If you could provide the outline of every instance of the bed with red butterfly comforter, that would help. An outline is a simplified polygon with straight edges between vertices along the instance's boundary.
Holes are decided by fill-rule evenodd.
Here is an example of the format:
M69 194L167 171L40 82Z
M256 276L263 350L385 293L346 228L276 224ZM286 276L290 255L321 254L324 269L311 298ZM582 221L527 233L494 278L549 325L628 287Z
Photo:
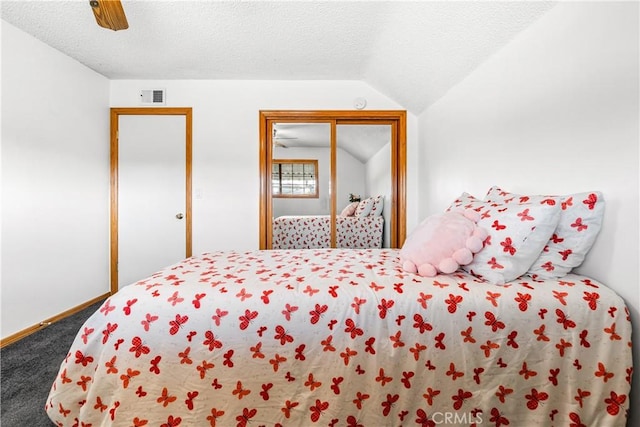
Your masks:
M306 249L331 247L331 215L305 215L303 216L279 216L273 220L272 248L277 249ZM382 248L383 242L384 216L338 216L335 218L336 224L336 247L341 248L361 249L376 248Z
M472 425L505 426L625 426L632 371L630 315L621 298L603 284L571 273L559 281L535 281L527 277L501 286L484 283L463 272L426 279L400 270L397 250L311 249L294 251L217 252L191 258L124 289L109 298L82 327L61 366L46 403L47 414L57 425L72 426L394 426Z

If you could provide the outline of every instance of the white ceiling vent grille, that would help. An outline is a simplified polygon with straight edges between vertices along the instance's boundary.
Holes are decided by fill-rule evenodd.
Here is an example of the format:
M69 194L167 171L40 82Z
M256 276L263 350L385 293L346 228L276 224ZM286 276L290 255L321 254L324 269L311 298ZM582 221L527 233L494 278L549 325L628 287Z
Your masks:
M166 96L165 89L147 89L140 91L140 99L142 105L166 105Z

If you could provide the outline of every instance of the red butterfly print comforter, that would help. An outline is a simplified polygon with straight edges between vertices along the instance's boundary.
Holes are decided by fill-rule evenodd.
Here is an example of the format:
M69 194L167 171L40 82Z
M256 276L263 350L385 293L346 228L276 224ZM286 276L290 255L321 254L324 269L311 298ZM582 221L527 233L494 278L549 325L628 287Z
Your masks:
M318 216L281 216L273 219L273 249L297 249L326 248L331 247L331 218L328 214ZM384 221L382 216L347 217L336 216L336 245L340 248L382 248Z
M402 272L396 250L311 249L294 251L216 252L193 257L117 292L82 327L61 366L45 406L50 418L60 426L340 426L355 427L456 425L471 426L625 426L632 371L629 314L622 300L607 287L588 278L571 274L558 281L533 281L527 277L500 287L481 282L464 273L425 278Z

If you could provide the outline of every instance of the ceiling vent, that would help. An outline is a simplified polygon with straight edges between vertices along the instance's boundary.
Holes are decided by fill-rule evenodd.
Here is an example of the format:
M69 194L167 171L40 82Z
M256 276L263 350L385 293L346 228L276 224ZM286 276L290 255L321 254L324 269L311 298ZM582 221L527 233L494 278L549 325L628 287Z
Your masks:
M141 105L166 105L166 96L165 89L148 89L146 90L141 90L140 95Z

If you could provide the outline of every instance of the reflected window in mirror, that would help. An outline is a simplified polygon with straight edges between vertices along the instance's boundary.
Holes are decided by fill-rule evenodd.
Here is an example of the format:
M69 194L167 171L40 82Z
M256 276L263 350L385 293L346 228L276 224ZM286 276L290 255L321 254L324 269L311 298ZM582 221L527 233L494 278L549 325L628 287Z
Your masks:
M318 161L310 159L273 159L272 164L271 184L272 190L272 196L275 198L318 198Z

